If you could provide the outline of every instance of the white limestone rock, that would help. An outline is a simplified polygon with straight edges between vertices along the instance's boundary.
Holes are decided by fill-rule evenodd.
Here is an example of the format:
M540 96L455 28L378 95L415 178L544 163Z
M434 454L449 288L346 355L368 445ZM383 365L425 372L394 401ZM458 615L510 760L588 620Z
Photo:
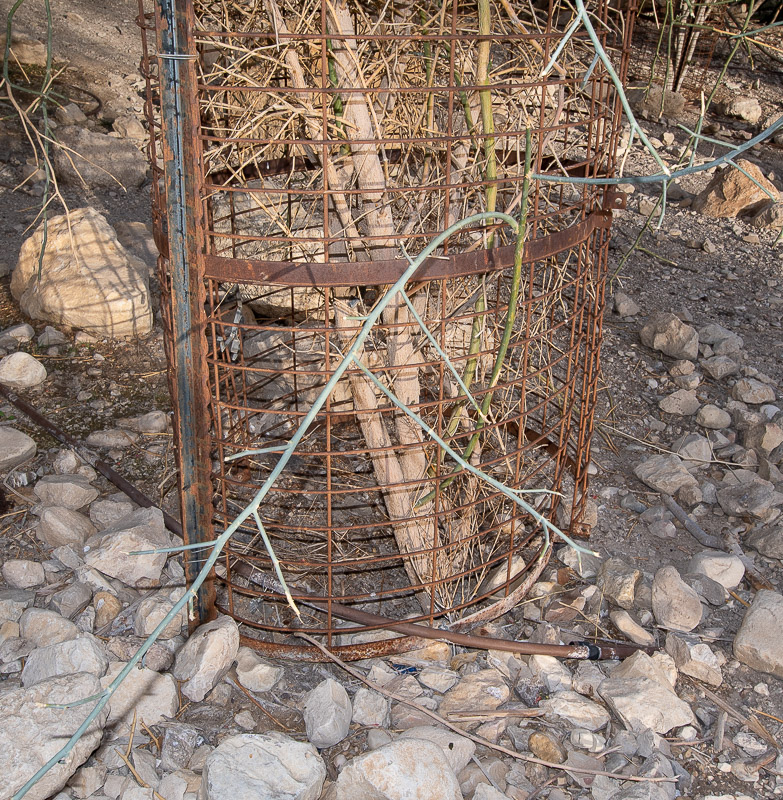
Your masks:
M389 702L385 696L366 687L360 687L354 696L352 704L352 721L360 725L374 727L388 727L390 723L390 715Z
M19 351L6 356L0 360L0 383L12 390L23 390L39 386L47 379L47 372L43 364L26 352Z
M705 550L694 555L689 562L687 572L703 574L715 581L728 590L737 587L744 577L745 569L744 564L738 556L715 550Z
M688 632L694 629L701 621L703 610L698 594L682 580L676 568L672 566L666 566L657 571L653 581L652 592L652 604L653 612L657 621L662 627L672 630Z
M136 554L140 551L149 551L170 546L170 538L166 531L161 510L157 508L146 508L137 510L91 538L86 543L85 563L105 575L116 578L131 587L146 587L158 585L161 573L167 558L165 553L151 552L144 555Z
M29 688L0 691L0 796L8 798L22 787L30 777L59 751L92 710L92 704L77 705L66 709L52 708L50 704L61 705L84 699L99 692L100 685L96 676L83 673L66 675L46 679ZM67 756L54 766L25 796L26 800L44 800L56 794L99 744L109 707L104 708Z
M198 702L215 686L232 664L238 652L239 646L239 634L236 622L229 616L222 615L217 618L197 628L177 654L172 672L175 678L185 682L181 688L182 693L191 700Z
M22 671L21 681L24 687L29 687L53 677L78 673L88 673L100 679L106 672L109 662L104 648L96 638L84 633L80 638L65 641L35 649L28 658Z
M735 638L733 647L735 657L741 662L754 669L783 678L783 637L777 634L783 629L783 595L769 590L758 590L751 606L746 612L739 630Z
M32 643L38 648L56 644L75 639L79 636L79 630L75 624L58 613L52 610L35 608L28 608L22 614L19 621L20 634L23 638Z
M546 717L550 719L554 717L564 719L574 726L591 731L601 730L609 722L610 716L601 705L573 691L564 690L540 702L540 707L545 709Z
M476 750L476 746L473 741L450 730L443 728L431 726L417 726L403 731L400 735L399 739L419 739L428 741L435 744L439 747L455 774L459 773L470 761Z
M60 506L47 506L42 510L36 532L39 539L52 548L57 548L63 546L72 546L80 552L85 542L98 531L87 516L77 511Z
M54 217L48 221L48 236L40 279L38 279L40 253L43 234L43 222L23 244L11 282L11 291L25 313L32 318L81 329L99 336L117 337L146 335L152 330L152 314L148 284L148 269L141 260L127 252L119 242L114 231L103 216L91 207L73 210L70 214L70 227L66 215Z
M45 574L42 564L38 562L26 559L8 559L3 563L2 570L3 577L8 586L15 589L27 589L40 586L45 583Z
M239 647L236 666L237 677L241 685L252 692L261 693L270 691L283 675L284 671L282 667L275 666L257 654L251 647Z
M668 633L666 640L666 651L672 656L679 671L715 687L720 686L723 678L718 658L706 643L702 643L695 637L684 634Z
M145 638L150 635L170 612L173 607L182 597L186 590L184 586L166 587L142 599L134 611L133 620L134 631L135 635ZM180 634L187 619L184 607L167 625L157 637L162 640L170 639Z
M142 721L148 726L154 725L166 718L174 718L179 707L179 699L175 680L168 674L162 674L151 669L134 667L117 689L110 701L110 710L106 723L107 728L111 728L116 735L127 735L135 712L137 719L137 727ZM106 673L101 679L101 685L105 688L112 682L126 665L126 662L111 662Z
M323 761L313 745L296 741L282 734L273 732L266 734L243 734L226 738L208 756L203 769L199 800L295 800L318 800L326 777L326 769Z
M28 435L8 425L1 425L0 430L0 473L4 473L31 458L36 454L37 448L35 441Z
M673 728L691 724L695 721L689 705L683 701L669 688L649 678L642 677L630 678L617 678L613 677L603 681L599 688L600 695L628 729L639 733L649 728L660 734L665 734Z
M308 740L318 748L331 747L344 739L348 734L352 717L352 705L345 689L333 679L326 679L308 694L304 709L304 718Z
M67 475L49 475L38 480L34 487L33 491L45 506L59 506L75 511L87 505L97 498L99 493L97 489L91 485L89 480L83 476L66 474Z
M439 746L420 739L401 739L352 759L339 775L334 787L334 800L427 800L463 800L458 780Z

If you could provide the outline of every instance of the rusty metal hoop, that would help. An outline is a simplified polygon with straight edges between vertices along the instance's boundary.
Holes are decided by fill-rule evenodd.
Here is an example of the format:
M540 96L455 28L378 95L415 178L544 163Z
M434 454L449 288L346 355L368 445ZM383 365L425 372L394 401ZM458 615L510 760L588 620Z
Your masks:
M249 501L359 329L362 317L402 273L412 255L457 219L487 207L519 212L526 129L533 128L533 171L597 177L613 174L620 111L610 80L584 36L574 35L547 77L540 77L571 17L568 4L549 0L546 8L488 0L378 4L378 8L351 0L263 1L157 0L155 16L141 13L153 184L153 215L158 246L166 337L177 424L183 523L187 542L211 541ZM347 625L332 608L339 604L410 622L465 631L514 607L541 573L552 551L538 524L500 492L459 470L436 442L424 435L356 369L347 370L259 514L305 618L299 622L286 606L257 528L241 527L220 561L216 606L242 623L244 641L268 653L317 659L320 654L293 636L300 628L347 659L420 647L420 639L395 636L378 624ZM435 432L480 469L516 490L543 489L564 493L531 496L546 515L582 535L598 370L611 209L619 202L606 188L533 182L522 266L515 272L513 237L500 225L475 226L455 236L421 268L406 291L433 338L423 335L412 311L400 301L388 308L361 355L365 364ZM625 71L631 18L601 0L590 4L606 47ZM210 614L216 589L210 584L200 594L199 620ZM469 387L482 411L469 404L442 353ZM188 577L198 572L198 556L190 551ZM232 458L259 447L267 452Z

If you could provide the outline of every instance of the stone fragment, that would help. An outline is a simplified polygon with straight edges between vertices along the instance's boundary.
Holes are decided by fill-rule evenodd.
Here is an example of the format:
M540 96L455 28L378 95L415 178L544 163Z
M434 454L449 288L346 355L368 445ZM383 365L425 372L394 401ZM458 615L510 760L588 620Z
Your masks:
M566 759L566 752L561 743L550 734L536 731L530 735L528 746L533 755L541 759L551 763L562 764Z
M696 413L700 406L700 402L695 391L691 389L678 389L678 390L664 398L658 403L659 407L663 412L677 416L690 416Z
M48 235L40 281L38 276L43 224L22 245L17 266L12 275L11 290L24 312L30 317L85 330L102 337L143 336L151 332L152 322L147 267L141 260L125 251L105 218L94 209L87 207L70 212L70 228L66 216L53 217L48 223Z
M736 382L732 388L732 397L736 400L753 405L760 405L766 403L773 403L775 400L775 392L773 387L754 378L742 378Z
M52 326L46 325L43 332L39 336L37 341L40 347L49 347L65 344L69 341L66 335Z
M719 356L715 355L702 361L702 366L704 370L708 375L716 380L719 380L730 375L737 373L739 370L739 364L733 359L727 356Z
M423 739L400 739L351 760L339 775L334 787L334 800L426 800L463 800L460 785L440 747Z
M448 669L440 669L432 667L422 670L418 677L419 682L424 686L440 693L445 693L455 685L460 679L459 673Z
M759 210L751 220L751 225L757 228L762 228L783 229L783 201L769 201L766 205Z
M170 612L175 604L179 601L186 590L184 586L173 587L166 587L143 598L137 606L133 616L134 634L141 637L149 636ZM180 634L187 618L184 607L167 625L157 637L162 640L170 639Z
M352 717L352 707L351 702L344 688L332 679L326 679L308 694L304 709L304 718L308 740L318 748L330 747L343 740L348 733Z
M389 701L381 694L366 687L360 687L354 696L352 706L352 721L363 726L378 727L388 727L390 723Z
M107 728L111 728L115 735L127 735L136 713L138 727L142 721L148 726L157 725L162 719L175 717L179 704L176 682L169 674L162 674L145 667L141 669L137 666L131 670L115 692L110 701L110 709L106 724ZM112 662L101 680L101 685L105 688L114 680L126 665L124 662Z
M721 325L716 323L709 323L698 330L700 343L710 345L715 353L720 356L725 356L730 354L739 352L742 348L744 344L743 338L737 334Z
M623 317L636 316L641 312L641 309L637 303L629 296L626 293L617 291L614 295L614 304L615 310L618 315Z
M130 660L136 653L143 642L141 638L133 636L111 636L106 643L108 651L118 659L124 661ZM155 642L145 655L145 666L150 669L159 672L169 669L174 661L174 654L161 644Z
M695 637L681 634L669 633L666 639L666 651L672 656L679 671L694 678L716 687L720 686L723 678L718 659L706 643L702 643Z
M167 558L166 553L150 552L144 555L136 554L140 551L149 551L170 546L170 538L166 532L161 510L156 507L139 509L88 540L85 547L85 563L104 574L118 579L130 587L157 585Z
M104 530L114 525L122 519L133 512L134 508L134 504L128 500L117 500L111 499L97 500L91 504L89 513L90 519L98 530Z
M144 414L132 417L116 420L119 427L140 433L151 434L157 434L166 432L169 426L169 415L162 411L154 410Z
M720 584L726 589L732 589L738 586L744 576L745 570L744 565L738 556L715 550L705 550L694 555L690 560L688 566L688 572L704 574Z
M755 125L760 121L763 114L763 108L756 97L745 97L740 95L732 97L722 105L722 110L728 117L734 117L751 124Z
M92 591L89 586L84 583L78 581L65 587L51 596L49 604L52 610L56 611L63 616L70 619L83 610L90 602L92 598Z
M766 557L783 560L783 531L778 525L770 525L755 530L749 535L745 541L750 546Z
M98 491L85 477L78 475L50 475L42 478L36 483L33 491L45 506L59 506L75 511L92 502L98 495Z
M657 120L663 117L673 120L682 120L687 103L685 96L677 92L657 86L649 88L645 87L628 87L628 98L631 105L643 118Z
M777 198L778 194L777 190L756 165L744 159L738 159L737 164L754 179L752 180L737 169L728 167L716 173L707 186L694 200L692 206L693 210L715 218L732 218L744 213L749 214L755 213L768 202L771 196Z
M508 700L510 691L500 672L495 668L481 670L467 675L455 686L446 693L439 707L439 713L444 716L453 711L463 711L469 708L473 713L488 710L494 710L502 703Z
M8 425L1 425L0 430L0 473L4 473L16 466L30 459L36 454L37 448L35 441L28 435Z
M637 478L647 485L658 491L669 494L674 494L683 487L690 486L698 486L697 481L684 465L678 456L658 454L650 457L635 467L634 472Z
M684 464L689 471L693 472L706 466L713 460L712 446L707 438L700 434L694 433L683 435L672 444L672 450L682 459Z
M47 762L58 753L68 739L85 720L93 708L90 704L76 705L66 709L51 707L72 703L100 692L100 684L95 676L84 673L49 678L29 688L0 690L0 794L5 798L11 797ZM69 753L38 781L25 796L29 800L45 800L57 793L100 742L104 722L108 713L108 706L104 708Z
M740 428L741 438L741 444L747 449L754 449L759 455L769 457L776 448L783 443L783 428L778 424L771 422L761 422L754 424L750 424Z
M550 719L554 717L564 719L574 726L590 731L597 731L604 727L609 721L609 716L602 706L576 692L565 690L557 693L541 702L539 707L545 710L546 717Z
M236 622L230 617L224 615L197 628L182 648L178 651L172 673L176 679L185 682L181 689L188 698L196 702L200 702L222 677L232 664L238 652L239 646L239 634Z
M104 785L107 775L107 768L104 766L81 766L68 782L68 787L78 798L85 798L97 793Z
M469 762L475 753L477 747L473 741L450 730L432 726L419 726L408 729L400 734L400 739L416 739L425 740L438 746L454 772L458 774Z
M84 672L99 678L105 674L109 663L105 651L97 639L89 635L84 635L80 638L65 641L35 649L28 658L22 671L21 681L24 687L29 687L53 677Z
M612 669L611 678L636 678L641 677L648 678L671 690L675 688L677 677L677 672L672 658L664 653L656 653L653 657L642 651L637 651L617 665Z
M47 373L45 367L37 359L25 352L19 351L6 356L0 360L0 383L12 390L20 390L32 388L39 386L47 379Z
M98 591L93 598L93 606L95 610L95 628L97 632L114 620L123 608L122 602L114 594L104 591Z
M283 668L275 666L262 658L252 649L248 647L240 647L238 651L236 667L237 676L240 684L251 692L262 693L270 691L283 675Z
M702 601L714 606L720 606L725 603L728 596L726 589L719 583L706 575L699 573L687 573L681 577L685 582L694 589Z
M613 610L610 614L610 618L617 629L635 643L644 646L652 646L655 642L655 637L635 621L626 610Z
M752 480L734 485L725 486L717 491L717 501L726 514L739 517L749 516L763 519L771 507L779 505L783 502L783 494L776 491L772 483L754 475Z
M475 788L472 796L472 800L507 800L507 795L487 783L479 783Z
M713 430L719 430L727 428L731 425L731 416L727 412L712 404L708 404L699 408L695 420L697 424L705 428Z
M45 576L43 566L38 562L25 559L8 559L3 563L2 570L3 577L8 586L13 589L27 589L42 585L45 581Z
M595 753L601 752L606 746L606 740L604 736L581 728L573 728L570 733L570 741L573 746Z
M51 610L35 608L27 608L19 619L19 628L21 636L38 648L44 647L75 639L79 636L79 630L75 624L58 613Z
M599 694L628 729L639 732L649 728L660 734L665 734L673 728L693 723L695 719L689 705L683 701L669 688L649 678L642 677L630 678L616 678L612 677L603 682L599 688Z
M113 448L124 449L129 447L135 443L138 439L138 435L132 432L115 428L110 428L91 432L86 439L86 444L88 447L108 449Z
M176 722L165 722L164 727L163 743L161 747L160 766L163 771L171 771L184 769L192 762L198 742L202 737L197 729L189 725ZM243 713L250 717L251 726L255 727L252 716L248 710Z
M59 148L54 149L54 162L59 179L65 184L75 186L86 186L90 188L119 189L118 184L127 189L139 187L145 180L147 173L147 161L143 154L129 141L94 132L77 124L58 128L58 141L70 150Z
M658 570L655 575L652 587L652 609L658 624L667 629L688 632L694 629L701 621L703 610L697 593L683 581L675 567L667 566Z
M298 742L282 734L273 732L266 734L242 734L226 738L208 755L203 771L199 800L313 800L319 798L326 776L326 767L316 749L311 744Z
M691 326L684 323L674 314L667 312L661 312L654 315L645 323L640 332L642 343L651 348L662 352L674 358L692 360L697 359L699 339L696 330Z
M641 572L620 558L612 558L603 562L597 575L596 584L607 598L624 609L629 609L633 607L636 587L641 577Z
M136 117L129 114L117 116L112 125L113 130L120 135L121 138L126 138L141 141L147 137L147 133L144 127Z
M543 684L550 693L573 689L573 677L569 669L559 660L551 656L535 655L529 658L529 667L533 674L538 680L539 684Z
M557 556L563 564L569 567L581 577L588 580L596 576L601 567L602 561L600 558L589 553L579 553L570 546L566 545L557 550Z
M60 506L48 506L42 509L37 530L38 538L51 547L55 548L71 545L80 552L86 540L96 533L96 529L88 517L74 510Z
M43 42L20 33L12 33L10 49L12 62L18 62L21 64L26 64L43 67L47 64L48 54L47 45ZM5 30L0 36L0 46L4 51L7 40Z
M775 634L781 630L783 619L783 596L776 592L762 589L758 591L750 607L746 612L743 621L735 638L733 648L735 657L741 662L754 669L783 678L783 637Z

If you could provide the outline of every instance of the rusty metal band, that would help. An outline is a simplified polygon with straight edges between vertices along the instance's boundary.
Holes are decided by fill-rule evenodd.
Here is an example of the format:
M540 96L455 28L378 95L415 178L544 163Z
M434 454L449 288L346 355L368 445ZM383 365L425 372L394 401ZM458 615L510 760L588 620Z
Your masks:
M291 287L333 287L349 285L383 285L395 283L408 265L404 259L390 259L366 262L305 263L242 259L204 255L205 278L228 282L259 282ZM514 245L488 250L484 249L455 255L433 257L425 260L416 275L416 280L428 281L490 273L507 269L513 265ZM532 263L544 260L585 242L596 229L609 229L612 216L610 210L596 209L580 222L568 228L528 242L523 253L523 263Z

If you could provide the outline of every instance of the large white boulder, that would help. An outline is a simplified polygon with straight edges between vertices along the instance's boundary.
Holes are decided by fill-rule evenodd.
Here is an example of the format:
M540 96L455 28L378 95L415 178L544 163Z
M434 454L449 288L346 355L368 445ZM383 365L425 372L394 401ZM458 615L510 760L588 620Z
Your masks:
M39 277L39 258L43 236L43 223L22 245L17 265L12 275L11 290L25 314L32 318L81 329L97 335L110 337L143 336L150 332L153 323L148 284L148 269L143 261L129 253L120 243L113 229L102 215L90 206L49 220L47 240Z

